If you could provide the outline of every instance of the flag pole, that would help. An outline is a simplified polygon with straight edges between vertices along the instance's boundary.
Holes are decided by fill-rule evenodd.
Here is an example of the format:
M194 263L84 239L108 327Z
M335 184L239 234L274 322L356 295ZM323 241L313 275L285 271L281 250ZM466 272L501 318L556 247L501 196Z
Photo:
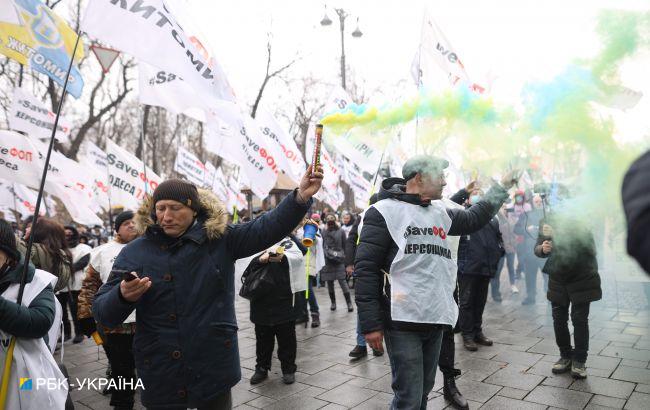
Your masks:
M141 128L140 139L140 143L142 147L142 153L141 151L143 166L143 173L145 181L145 195L148 194L148 187L149 183L147 175L146 154L145 130L145 121L149 115L145 115L145 111L147 110L146 106L143 103L142 107Z
M17 204L16 191L16 184L12 182L12 189L14 208L15 211L18 212ZM21 66L22 68L22 65Z
M422 22L420 38L418 49L418 92L422 84L422 73L421 64L422 42L422 33L424 30L424 24L426 16L426 10L423 14L423 18ZM416 121L415 128L415 154L418 155L418 137L419 119L419 115L416 110L415 117Z
M61 111L67 90L69 78L78 46L82 34L77 32L77 36L68 67L60 98L45 160L33 217L32 227L35 227L38 219L41 203L43 199L44 187L47 175L52 151ZM5 359L2 381L0 387L0 409L5 409L8 392L9 380L13 358L13 353L16 342L16 337L12 336L11 341ZM16 303L20 305L23 297L29 265L34 239L34 235L30 235L28 241L24 257L24 262L20 280L19 292L17 296Z
M108 161L106 161L106 173L107 177L106 181L108 185L107 189L108 203L109 207L108 212L111 237L115 236L113 219L112 208L111 193L112 189L111 188L110 175L110 171ZM106 135L105 140L105 149L107 149L108 141L108 135Z

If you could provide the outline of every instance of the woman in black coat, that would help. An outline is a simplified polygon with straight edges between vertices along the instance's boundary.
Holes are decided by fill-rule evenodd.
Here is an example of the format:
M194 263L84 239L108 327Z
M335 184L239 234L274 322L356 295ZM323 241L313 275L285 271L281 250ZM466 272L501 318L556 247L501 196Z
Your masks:
M296 259L302 259L302 254L291 238L287 237L278 244L284 248L283 253L275 253L268 250L252 260L247 270L255 270L266 269L269 277L274 281L267 291L260 295L252 298L250 304L250 321L255 324L256 348L256 355L257 359L255 372L250 381L253 385L257 384L266 379L271 366L272 355L276 338L278 343L277 355L280 361L284 384L292 384L295 380L297 343L295 329L296 322L300 309L296 304L296 295L292 292L291 283L291 270L290 263ZM304 297L304 293L299 292L297 295Z
M347 275L345 267L345 251L346 237L345 233L339 226L334 215L331 214L326 217L326 228L322 230L324 257L325 255L325 264L320 273L321 281L327 283L328 291L331 302L331 311L336 310L336 302L334 284L335 279L339 282L347 304L348 312L353 312L353 306L350 294L350 290L346 280Z
M588 320L590 303L601 299L602 295L600 278L598 272L595 244L591 231L581 223L571 218L554 215L541 222L540 231L534 251L538 257L548 258L542 271L549 275L549 286L546 298L551 302L556 342L560 350L561 358L553 366L553 373L563 373L570 370L574 378L587 378L585 363L587 358L589 337ZM575 348L572 349L568 321L570 305L571 307L571 318L574 328L574 338Z

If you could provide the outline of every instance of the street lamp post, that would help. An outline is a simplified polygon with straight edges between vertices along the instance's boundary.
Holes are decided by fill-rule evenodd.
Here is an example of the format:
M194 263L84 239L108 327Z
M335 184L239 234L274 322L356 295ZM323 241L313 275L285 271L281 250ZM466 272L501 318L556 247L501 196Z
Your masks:
M341 38L341 81L343 89L347 90L346 86L345 59L345 44L344 40L345 24L345 19L350 16L341 8L334 9L337 14L339 18ZM357 39L363 35L358 26L359 20L357 16L357 28L350 34ZM332 24L332 20L328 17L326 12L323 18L320 23L323 26L328 26Z

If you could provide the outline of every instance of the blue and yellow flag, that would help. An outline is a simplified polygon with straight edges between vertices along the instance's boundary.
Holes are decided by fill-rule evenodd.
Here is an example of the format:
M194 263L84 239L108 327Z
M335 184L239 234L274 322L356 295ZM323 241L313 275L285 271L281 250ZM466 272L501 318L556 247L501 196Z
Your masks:
M63 86L77 34L58 16L40 0L9 0L9 5L5 4L0 17L0 53L52 78L57 83ZM83 88L83 80L78 69L73 66L70 75L67 91L76 98L80 98ZM75 61L79 61L83 56L83 46L77 48ZM11 3L15 10L15 17L12 12Z

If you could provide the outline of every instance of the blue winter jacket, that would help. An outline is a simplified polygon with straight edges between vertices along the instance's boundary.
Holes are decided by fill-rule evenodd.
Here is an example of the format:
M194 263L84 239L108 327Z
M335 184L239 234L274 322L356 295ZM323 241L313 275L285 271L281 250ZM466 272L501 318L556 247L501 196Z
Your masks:
M145 407L173 407L196 408L237 384L241 377L237 339L237 325L234 302L235 295L234 272L234 260L258 253L282 239L300 222L311 204L302 205L295 201L295 191L282 201L276 209L249 223L238 225L228 225L226 208L210 191L199 190L202 209L197 216L195 224L180 238L169 238L153 220L151 202L144 203L135 218L137 227L144 235L128 244L120 253L113 266L113 270L137 271L140 277L150 277L152 287L135 303L129 303L121 297L119 286L121 275L112 274L96 295L92 310L97 321L107 327L114 328L123 322L132 311L136 309L136 331L133 350L138 374L143 383L142 400Z

